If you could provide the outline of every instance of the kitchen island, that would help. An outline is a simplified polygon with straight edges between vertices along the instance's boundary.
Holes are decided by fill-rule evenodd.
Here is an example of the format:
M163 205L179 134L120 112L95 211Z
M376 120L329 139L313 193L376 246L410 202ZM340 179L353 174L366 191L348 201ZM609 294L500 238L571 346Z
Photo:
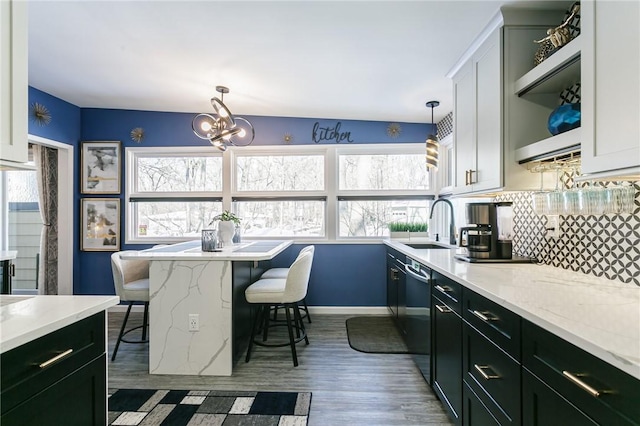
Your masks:
M292 241L264 241L236 244L216 252L202 252L199 241L191 241L137 252L123 253L123 259L144 259L150 261L149 346L149 374L203 375L210 376L231 376L234 357L238 355L244 333L240 331L249 326L248 310L244 298L244 288L257 279L264 269L259 262L270 261L292 244Z

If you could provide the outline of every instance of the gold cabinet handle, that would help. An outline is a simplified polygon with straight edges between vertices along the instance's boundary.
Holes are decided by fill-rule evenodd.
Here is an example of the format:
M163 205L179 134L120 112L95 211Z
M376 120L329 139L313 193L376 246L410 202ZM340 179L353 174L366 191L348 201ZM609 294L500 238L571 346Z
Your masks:
M563 369L562 374L575 384L587 392L594 397L600 397L601 392L595 389L584 382L578 378L581 375L579 374L574 375L568 371L564 370Z
M448 307L446 305L444 306L439 305L435 305L436 309L440 312L443 313L448 313L453 311Z
M46 368L50 365L66 357L72 353L74 349L69 349L40 364L38 366L42 369Z
M446 286L435 285L434 287L435 289L444 293L451 291L451 288Z
M469 181L469 174L470 170L466 170L465 173L465 185L469 185L470 184Z
M501 377L491 370L491 368L490 367L486 365L482 365L474 364L474 368L478 371L485 380L498 379ZM488 370L492 372L494 374L489 374L484 370Z
M497 319L495 316L488 312L481 312L473 309L472 313L476 316L482 320L486 322L493 321Z
M473 170L469 170L469 183L470 185L475 183L477 182L474 182L473 174L477 172Z

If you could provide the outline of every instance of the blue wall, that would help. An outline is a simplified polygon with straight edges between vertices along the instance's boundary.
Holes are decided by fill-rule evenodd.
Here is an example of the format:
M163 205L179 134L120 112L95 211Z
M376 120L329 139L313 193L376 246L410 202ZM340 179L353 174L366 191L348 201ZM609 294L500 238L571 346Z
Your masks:
M30 89L30 102L37 101L44 104L52 113L51 125L35 129L30 128L30 133L78 146L80 141L122 141L123 148L134 146L152 147L169 146L210 146L207 141L197 138L191 130L191 121L196 113L177 113L86 108L81 109L37 90ZM329 306L382 306L386 304L384 249L383 244L317 244L307 301L310 305ZM294 137L292 145L313 145L312 131L315 123L319 121L319 127L333 127L340 121L340 132L349 132L352 143L424 143L425 136L432 131L430 124L412 123L400 123L402 131L399 137L392 139L387 134L387 122L251 116L246 116L254 126L256 134L254 145L286 145L282 137L287 133ZM78 233L74 246L74 294L115 294L110 265L110 252L80 252L78 242L80 238ZM294 245L291 249L274 260L274 266L289 266L302 246ZM139 144L131 140L130 131L141 126L145 132L144 140ZM79 212L80 187L77 176L75 190L75 211ZM120 195L100 197L121 198L121 220L124 221L124 185ZM149 245L123 245L121 249L144 249ZM80 169L79 148L76 152L76 170ZM74 227L79 230L77 212L74 218ZM320 144L335 144L335 141L321 141ZM124 166L122 172L126 181Z

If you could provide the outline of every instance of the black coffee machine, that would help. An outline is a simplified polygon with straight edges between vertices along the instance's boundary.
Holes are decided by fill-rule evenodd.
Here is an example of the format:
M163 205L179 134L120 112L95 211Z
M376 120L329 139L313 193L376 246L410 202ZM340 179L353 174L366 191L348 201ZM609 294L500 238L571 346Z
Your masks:
M460 229L459 246L466 248L466 254L456 254L456 258L470 262L489 262L530 261L530 259L512 256L513 212L511 202L489 202L485 203L466 203L466 218L469 225Z

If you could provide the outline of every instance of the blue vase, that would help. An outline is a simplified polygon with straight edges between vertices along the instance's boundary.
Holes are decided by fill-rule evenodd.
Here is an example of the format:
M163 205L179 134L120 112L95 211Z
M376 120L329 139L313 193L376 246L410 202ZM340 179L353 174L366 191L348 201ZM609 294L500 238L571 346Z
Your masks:
M580 112L581 104L579 103L571 103L569 104L565 104L560 106L553 111L549 117L548 122L548 129L552 135L555 135L580 127L581 123L581 110Z

